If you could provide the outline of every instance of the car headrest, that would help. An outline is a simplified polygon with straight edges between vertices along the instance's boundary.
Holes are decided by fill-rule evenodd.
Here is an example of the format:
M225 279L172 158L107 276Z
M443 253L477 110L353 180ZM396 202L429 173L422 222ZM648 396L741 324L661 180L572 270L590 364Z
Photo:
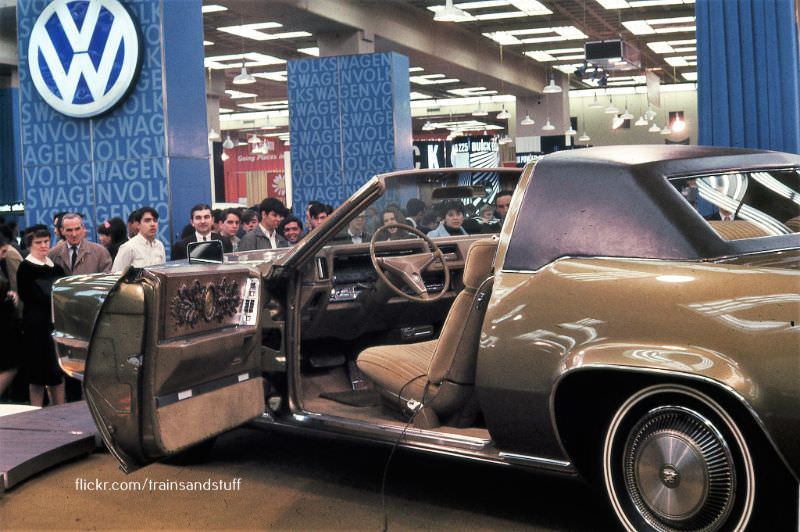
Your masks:
M498 243L497 238L488 238L473 242L467 253L463 275L463 282L466 288L476 290L485 279L492 275Z

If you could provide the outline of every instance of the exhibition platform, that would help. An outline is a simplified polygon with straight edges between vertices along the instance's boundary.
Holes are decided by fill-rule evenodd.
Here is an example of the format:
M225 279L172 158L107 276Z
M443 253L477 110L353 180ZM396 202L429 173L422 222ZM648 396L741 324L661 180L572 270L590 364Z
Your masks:
M100 442L96 429L87 405L83 401L45 408L35 408L27 407L21 410L18 405L0 405L0 477L0 493L13 487L47 469L93 452Z

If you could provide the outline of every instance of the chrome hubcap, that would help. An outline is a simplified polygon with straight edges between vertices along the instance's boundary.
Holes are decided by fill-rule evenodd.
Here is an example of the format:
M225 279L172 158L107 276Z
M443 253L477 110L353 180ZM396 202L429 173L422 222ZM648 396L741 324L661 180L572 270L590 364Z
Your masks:
M694 411L682 407L670 406L650 410L634 428L626 444L623 456L625 483L630 497L641 516L657 530L697 530L712 529L727 517L734 499L736 481L733 460L723 438L708 421Z
M643 501L661 515L668 516L672 519L685 519L695 513L705 500L708 478L703 457L699 450L679 434L673 431L666 431L651 435L642 443L634 473Z

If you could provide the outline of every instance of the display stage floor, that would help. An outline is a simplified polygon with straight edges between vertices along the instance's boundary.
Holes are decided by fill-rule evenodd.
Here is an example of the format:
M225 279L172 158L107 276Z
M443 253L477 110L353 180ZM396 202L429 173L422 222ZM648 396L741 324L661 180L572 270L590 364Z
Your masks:
M92 453L99 443L96 434L96 429L85 401L79 401L63 405L25 411L0 417L0 492L7 490L35 475L54 466Z

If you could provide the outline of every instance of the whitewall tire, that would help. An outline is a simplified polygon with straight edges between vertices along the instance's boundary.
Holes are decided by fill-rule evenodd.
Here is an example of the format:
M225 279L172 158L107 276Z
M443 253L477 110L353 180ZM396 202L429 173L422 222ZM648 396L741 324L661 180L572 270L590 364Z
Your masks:
M632 531L653 530L662 532L685 531L745 530L751 516L755 493L755 477L751 453L744 435L730 415L715 401L703 393L682 385L657 385L640 390L621 405L612 419L605 436L602 459L602 467L605 489L616 515L626 529Z

